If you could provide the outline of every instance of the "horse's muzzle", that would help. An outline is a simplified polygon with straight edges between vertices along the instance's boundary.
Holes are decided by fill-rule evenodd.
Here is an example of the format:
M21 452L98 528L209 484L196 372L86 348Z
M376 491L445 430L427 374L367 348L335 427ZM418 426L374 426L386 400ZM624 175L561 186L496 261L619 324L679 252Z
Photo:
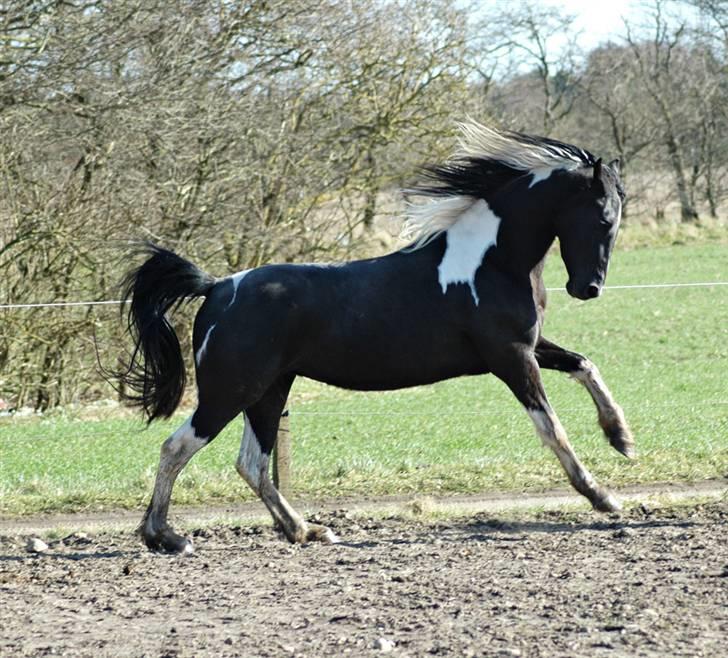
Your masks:
M589 300L600 296L602 289L602 285L595 282L591 282L583 286L576 287L571 280L569 280L566 285L566 289L569 295L581 300Z

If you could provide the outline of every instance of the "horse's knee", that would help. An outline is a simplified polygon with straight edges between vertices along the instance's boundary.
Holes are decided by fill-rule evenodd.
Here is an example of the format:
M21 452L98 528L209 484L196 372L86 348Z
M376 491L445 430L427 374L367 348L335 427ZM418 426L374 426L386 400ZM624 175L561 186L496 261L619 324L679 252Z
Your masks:
M595 364L587 358L582 355L576 363L576 368L569 373L574 378L585 385L599 376L599 371Z

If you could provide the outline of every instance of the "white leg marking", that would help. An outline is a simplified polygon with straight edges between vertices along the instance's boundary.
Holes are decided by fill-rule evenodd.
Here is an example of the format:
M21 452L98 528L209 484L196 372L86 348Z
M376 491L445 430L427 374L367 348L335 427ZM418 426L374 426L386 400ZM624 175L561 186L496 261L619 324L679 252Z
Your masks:
M217 324L213 324L207 331L202 343L196 354L195 359L197 365L199 365L207 349L208 343L211 333Z
M233 283L233 294L231 299L226 308L227 309L231 307L234 303L236 299L238 288L241 282L244 278L251 270L244 270L232 276L231 279Z
M488 249L496 244L500 218L493 213L485 200L479 199L472 204L446 232L446 251L438 268L439 280L444 295L450 284L465 283L469 285L475 304L478 305L479 299L475 286L475 275Z
M207 444L207 437L197 436L195 429L192 424L192 416L190 416L181 427L176 430L163 444L161 452L160 467L166 470L172 470L185 463L198 451Z
M569 442L565 431L558 418L555 414L540 410L526 409L531 418L543 443L552 449L573 483L577 480L582 483L589 489L596 489L596 483L587 469L581 464Z
M309 525L295 510L274 486L268 474L268 465L269 457L262 453L260 442L246 416L243 437L239 454L236 464L236 469L241 476L258 495L270 512L275 521L281 525L286 535L291 542L300 543L314 539L331 544L339 542L338 538L330 529L319 526Z
M249 485L255 492L260 494L260 487L263 474L267 467L268 459L263 455L259 441L246 415L243 437L239 454L236 465L237 470Z
M612 494L599 486L591 474L580 461L576 455L557 416L549 409L545 411L529 409L527 411L544 443L553 450L567 474L572 485L577 491L588 498L595 509L602 511L616 511L620 510L620 504Z
M147 524L151 530L164 526L172 490L177 475L196 452L206 445L208 438L197 436L190 416L181 427L176 430L163 444L161 449L160 460L153 493L151 514L147 518Z
M527 413L531 418L544 445L555 449L555 445L567 439L565 431L558 418L554 414L549 414L545 411L533 409L527 409Z
M626 423L622 409L615 401L603 380L596 366L588 360L583 360L581 370L574 372L572 376L583 385L587 388L597 407L600 421L610 424L618 424L626 427Z
M597 405L599 412L610 415L614 412L616 404L604 382L597 367L588 360L584 360L581 365L581 369L573 373L574 378L586 387Z
M578 381L587 389L596 405L600 424L612 446L627 457L633 459L636 455L633 439L625 418L622 408L617 404L603 380L596 366L585 358L581 363L581 369L572 373L572 377Z

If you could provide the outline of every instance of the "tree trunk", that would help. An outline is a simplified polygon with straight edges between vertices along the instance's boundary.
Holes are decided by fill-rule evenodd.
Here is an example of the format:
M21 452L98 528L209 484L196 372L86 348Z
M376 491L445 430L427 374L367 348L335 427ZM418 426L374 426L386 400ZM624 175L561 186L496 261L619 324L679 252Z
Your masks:
M670 133L667 137L666 143L675 179L679 199L681 207L681 220L684 222L695 222L698 218L698 214L694 207L690 197L689 190L684 170L680 149L674 136Z

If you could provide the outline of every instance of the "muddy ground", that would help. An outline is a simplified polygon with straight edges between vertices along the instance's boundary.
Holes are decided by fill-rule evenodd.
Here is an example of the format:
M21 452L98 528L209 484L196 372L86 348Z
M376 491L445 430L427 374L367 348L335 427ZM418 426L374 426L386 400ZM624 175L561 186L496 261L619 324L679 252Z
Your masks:
M213 527L194 533L196 553L189 557L158 556L145 551L129 531L78 533L54 542L44 554L27 553L27 536L0 535L0 656L360 656L388 654L395 656L719 656L728 653L728 501L699 506L633 510L616 519L590 513L480 514L469 518L433 521L406 518L379 519L334 512L324 518L344 540L340 545L293 547L281 541L269 526Z

